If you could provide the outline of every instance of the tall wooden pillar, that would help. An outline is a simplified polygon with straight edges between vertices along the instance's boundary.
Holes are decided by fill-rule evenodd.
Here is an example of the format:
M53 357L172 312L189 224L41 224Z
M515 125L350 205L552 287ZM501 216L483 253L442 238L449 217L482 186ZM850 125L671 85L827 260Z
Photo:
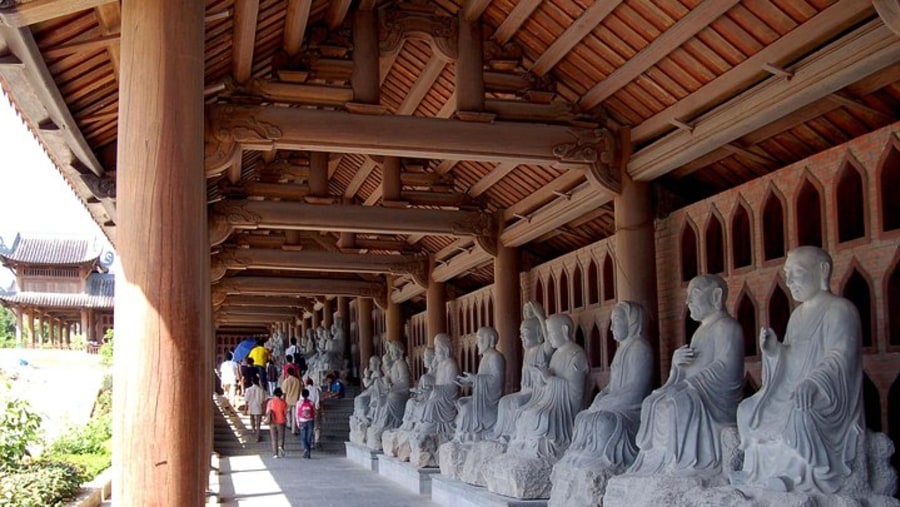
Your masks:
M393 301L392 295L393 287L393 276L387 276L388 283L386 288L387 292L387 305L385 311L385 317L386 337L388 341L395 340L404 343L403 325L402 310L399 304Z
M310 327L311 319L307 319L304 315L300 322L301 331L301 335L298 339L298 341L306 338L307 331Z
M326 297L323 301L323 324L326 329L330 331L331 327L333 323L333 318L334 306L331 300Z
M28 312L27 324L28 322L29 335L31 342L32 348L37 342L35 331L35 317L36 317L34 309L30 309Z
M17 346L21 346L24 345L23 336L23 308L16 306L14 312L15 312L16 324L15 337Z
M520 374L520 366L522 358L521 341L519 337L519 328L522 316L521 287L519 277L519 253L517 248L506 247L498 240L497 256L494 260L494 316L495 328L499 335L498 350L503 353L507 364L506 373L505 392L511 392L519 386Z
M211 422L211 380L206 373L211 369L209 252L207 243L206 184L202 169L204 161L203 71L204 65L204 2L180 0L123 0L121 26L117 182L117 249L122 268L117 277L115 330L117 337L114 365L114 429L113 496L118 505L204 505L209 461L205 442Z
M384 157L382 180L382 201L386 206L401 201L401 192L402 188L401 179L401 163L400 158L391 156Z
M345 355L349 354L350 334L350 297L341 296L337 298L337 311L341 319L341 328L344 334L347 345Z
M355 102L367 104L378 104L380 88L378 35L377 18L374 10L357 9L354 14L353 25L353 70L351 78L354 98Z
M321 318L320 313L319 311L314 309L312 312L312 320L311 318L312 326L315 332L317 332L318 328L319 328L322 321Z
M627 300L642 303L648 314L647 338L653 346L657 366L659 353L657 320L657 289L654 226L653 228L654 212L652 204L650 184L643 182L636 182L631 179L626 171L622 171L622 192L614 199L616 234L616 294L619 301Z
M440 282L436 282L431 275L433 271L433 263L429 268L428 286L426 292L427 342L430 347L434 345L434 336L439 333L446 333L448 329L446 318L446 299L445 284Z
M456 64L456 77L457 111L483 111L484 105L483 41L481 31L480 19L468 20L460 15L458 33L458 58Z
M359 352L359 356L360 373L368 364L369 358L374 354L373 333L373 321L372 317L373 309L373 302L371 298L361 297L357 299L357 312L358 324L359 344L358 348Z

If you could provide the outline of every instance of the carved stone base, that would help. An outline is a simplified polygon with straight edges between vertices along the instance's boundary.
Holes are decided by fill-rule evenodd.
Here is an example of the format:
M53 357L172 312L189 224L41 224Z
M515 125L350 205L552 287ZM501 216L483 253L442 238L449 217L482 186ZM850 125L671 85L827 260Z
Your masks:
M350 431L349 436L350 441L358 445L365 446L367 438L368 425L367 421L351 416L349 420Z
M494 493L515 498L526 499L549 499L552 485L550 481L550 477L555 461L548 458L535 457L531 455L513 452L508 452L490 461L484 474L488 490Z
M431 481L431 498L433 502L446 507L546 507L546 500L527 500L511 498L494 494L481 487L474 486L439 475L434 475Z
M460 480L471 485L485 487L487 486L487 481L485 475L490 461L506 452L507 448L507 444L490 441L481 441L472 444L461 472Z
M411 434L409 441L411 450L409 460L412 465L418 468L439 467L439 459L438 450L441 445L449 441L449 437L443 434L423 433L415 432Z
M471 448L471 443L463 443L456 441L450 441L439 446L439 465L442 476L456 480L460 479L466 460Z
M408 461L411 451L409 442L410 438L410 432L405 430L395 429L385 431L382 435L382 451L387 455L396 458L401 461Z
M704 507L708 506L737 507L856 507L862 505L876 507L893 507L900 506L900 500L891 497L875 495L860 499L837 495L815 495L793 492L789 493L772 491L755 488L736 488L728 486L712 488L695 488L688 491L677 505L685 507Z
M603 500L604 507L634 507L679 506L686 505L683 501L683 497L690 491L696 488L725 485L726 480L721 476L716 476L712 478L706 478L698 476L684 476L656 475L646 476L626 474L609 478Z
M382 426L368 426L366 434L366 439L365 443L370 449L378 451L383 451L383 433L393 428L386 428Z
M378 471L378 457L381 453L372 450L364 446L356 444L352 442L345 442L345 454L347 459L366 468L371 471L376 472Z
M602 504L602 499L606 491L607 483L610 478L623 472L625 467L617 466L611 466L598 460L587 460L571 459L567 456L554 466L551 476L552 488L548 505L552 507L591 507Z
M394 458L383 455L379 455L378 474L396 483L405 489L416 494L425 495L431 495L431 477L439 474L439 468L417 468L408 463L402 462Z

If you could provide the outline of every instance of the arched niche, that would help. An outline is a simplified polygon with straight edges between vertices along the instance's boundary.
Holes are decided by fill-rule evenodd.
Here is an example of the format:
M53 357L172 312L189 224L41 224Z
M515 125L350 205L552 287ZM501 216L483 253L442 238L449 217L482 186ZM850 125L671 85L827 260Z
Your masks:
M695 277L699 273L698 264L698 256L697 235L693 225L690 221L686 221L681 236L680 248L681 258L681 278L683 282L688 282Z
M900 200L898 196L900 192L900 151L896 142L889 144L886 154L882 156L879 168L880 177L879 184L881 207L882 229L886 231L900 229Z
M745 357L754 357L758 355L758 333L759 327L757 321L757 309L752 297L745 287L739 298L735 314L743 332L744 342L744 353Z
M598 267L592 258L588 266L588 279L587 283L588 287L588 305L595 304L600 302Z
M863 373L863 397L866 426L870 431L878 432L882 432L882 414L880 396L877 387L866 373Z
M560 275L559 284L559 295L560 303L559 312L566 312L570 310L569 301L569 285L567 272L563 270Z
M900 257L895 261L893 269L887 278L885 296L887 306L885 314L888 321L888 343L893 346L900 346Z
M714 274L719 274L725 272L724 237L724 230L721 221L716 213L711 212L705 233L705 245L707 273Z
M824 247L822 200L820 191L809 178L806 178L800 187L796 202L796 225L798 245L803 246L807 245Z
M694 334L699 327L700 323L691 318L689 309L685 306L683 318L683 339L679 345L689 344Z
M585 336L581 326L576 326L575 342L584 349L586 347Z
M544 299L544 293L542 279L538 278L535 285L535 292L534 297L536 302L540 303L543 308L546 308L546 303Z
M848 159L844 164L839 174L835 191L835 201L837 208L837 214L838 242L846 242L866 236L865 195L865 186L862 173L852 160Z
M552 274L548 279L547 290L547 299L546 312L547 316L557 313L556 298L556 282Z
M573 273L572 280L573 290L572 288L573 302L572 307L576 309L584 306L583 295L583 274L580 265L576 265Z
M592 368L602 367L602 348L603 344L600 329L595 322L590 333L589 354L590 364Z
M873 331L872 326L873 320L873 311L871 287L865 276L860 271L857 266L854 266L843 284L842 296L851 301L857 308L860 318L862 337L862 347L871 347L873 344Z
M493 297L488 297L486 303L487 310L487 315L488 321L490 326L496 327L493 302Z
M772 328L775 332L779 341L783 342L791 310L790 300L786 290L777 282L774 286L768 302L768 327Z
M615 300L616 296L615 285L615 273L612 256L610 253L605 256L603 267L603 301L610 301Z
M469 315L468 319L469 321L469 328L468 332L472 333L476 332L478 325L476 308L476 304L474 302L470 302L468 309Z
M762 231L764 258L767 261L784 257L786 241L784 206L782 199L774 190L770 190L765 199L762 216Z
M897 375L889 390L887 402L887 408L888 434L894 443L896 449L900 449L900 375ZM892 464L896 469L900 468L900 453L895 452L892 458Z
M752 265L753 260L752 249L752 231L749 212L743 203L738 203L733 214L731 222L731 255L733 268L736 269Z
M609 368L613 361L617 347L617 343L615 339L611 330L607 327L605 335L606 349L606 367Z

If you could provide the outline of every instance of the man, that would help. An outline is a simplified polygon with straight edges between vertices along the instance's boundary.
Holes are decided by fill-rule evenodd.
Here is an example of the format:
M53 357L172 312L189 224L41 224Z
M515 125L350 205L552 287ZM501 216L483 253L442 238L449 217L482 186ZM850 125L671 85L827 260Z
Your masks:
M315 384L311 378L306 377L306 389L308 398L312 403L315 409L314 418L314 444L315 448L319 448L322 421L324 412L320 403L321 397L321 390L319 386Z
M326 398L331 399L342 399L345 395L345 387L342 381L334 374L328 374L326 377L326 383L328 386L328 390L325 395Z
M849 300L831 294L829 286L833 263L829 255L821 248L806 246L788 252L784 269L786 282L792 297L801 304L791 313L783 343L779 342L772 329L764 328L759 335L763 366L762 389L739 405L737 420L745 457L742 471L731 477L734 484L750 483L772 490L832 494L837 493L847 484L858 454L864 452L864 424L860 343L861 329L858 311Z
M249 352L249 357L253 359L253 364L257 367L258 375L261 380L261 386L267 386L267 381L266 366L271 355L264 345L264 340L260 338L261 339L257 339L257 345Z
M299 431L295 421L295 410L299 399L302 386L297 374L296 369L290 368L282 380L282 390L284 395L284 399L287 406L287 424L294 435Z
M311 459L311 451L313 443L312 438L313 429L317 411L313 403L309 398L310 392L306 389L302 389L301 394L302 400L296 410L296 418L304 453L303 457L306 459Z
M237 379L239 375L239 367L233 360L233 355L231 352L227 352L224 361L220 364L219 371L219 375L224 395L229 404L234 404L234 399Z
M293 336L290 340L290 345L285 351L285 356L294 356L301 351L297 345L297 338Z

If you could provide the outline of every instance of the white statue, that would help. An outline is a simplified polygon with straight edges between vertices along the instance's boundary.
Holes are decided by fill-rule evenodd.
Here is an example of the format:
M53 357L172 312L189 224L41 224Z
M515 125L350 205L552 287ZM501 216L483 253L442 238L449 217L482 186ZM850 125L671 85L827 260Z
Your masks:
M301 346L303 355L309 360L315 353L315 332L313 328L308 328L306 332Z
M367 431L366 445L372 449L381 450L382 444L382 433L386 430L395 428L400 426L410 391L410 374L408 364L404 357L404 347L399 341L391 341L387 343L391 362L387 378L388 382L388 388L376 413L376 417L372 421Z
M426 371L419 379L416 388L409 390L413 396L407 400L402 422L399 428L385 430L382 435L382 449L386 455L398 458L402 461L408 460L411 452L409 440L410 434L421 420L425 402L434 386L435 378L433 371L435 366L435 350L431 346L424 350L423 360Z
M653 351L643 332L647 315L640 304L624 300L614 306L611 315L611 332L618 345L611 367L609 384L597 394L589 408L579 413L575 418L573 439L563 457L554 467L552 477L553 488L549 502L551 506L586 506L600 505L608 477L621 473L633 462L638 450L635 444L635 435L640 424L641 403L651 390L653 375Z
M549 363L550 356L553 351L544 346L544 311L538 302L530 301L524 305L524 318L520 327L520 334L524 351L519 391L502 397L498 407L498 418L494 428L493 438L504 443L509 441L515 431L515 425L519 411L531 398L536 376L540 375L537 367L546 367Z
M435 355L435 384L425 402L421 421L416 426L410 437L410 462L418 468L438 466L438 448L452 437L455 429L454 424L457 413L456 401L459 387L457 383L458 369L455 359L452 354L452 346L450 338L446 333L440 333L434 337Z
M744 367L743 357L744 351L742 330L739 323L723 309L727 296L727 286L721 277L714 275L702 275L692 279L688 286L687 302L691 318L701 323L688 344L675 350L668 380L662 387L656 390L643 402L640 427L636 439L640 451L628 473L645 475L661 473L676 473L683 474L700 473L713 475L720 474L723 457L721 435L723 429L734 426L736 407L741 395Z
M763 365L762 387L756 394L742 402L738 409L738 427L745 456L742 471L732 476L733 482L751 484L778 491L793 491L832 494L844 491L855 466L860 466L857 456L865 453L861 355L861 331L858 311L850 301L832 294L829 289L832 261L826 252L816 247L799 247L788 253L784 269L786 282L793 298L801 304L792 311L783 344L778 341L772 329L764 328L760 334L760 347Z
M343 370L344 358L346 351L346 344L347 342L342 323L342 319L339 313L335 312L333 318L333 322L331 328L331 333L330 350L334 357L333 362L339 366L334 370Z
M373 396L379 396L378 381L382 378L381 363L381 359L376 355L369 357L369 364L364 371L362 382L364 389L361 393L354 398L354 409L353 413L350 417L350 438L351 442L361 445L365 445L368 427L371 422L371 401Z
M476 334L478 352L481 357L477 374L466 372L457 379L460 385L473 385L472 395L461 398L457 401L456 439L461 441L480 440L483 434L492 431L497 418L498 403L502 395L505 381L506 363L504 356L495 349L499 338L496 329L489 327L481 327Z

